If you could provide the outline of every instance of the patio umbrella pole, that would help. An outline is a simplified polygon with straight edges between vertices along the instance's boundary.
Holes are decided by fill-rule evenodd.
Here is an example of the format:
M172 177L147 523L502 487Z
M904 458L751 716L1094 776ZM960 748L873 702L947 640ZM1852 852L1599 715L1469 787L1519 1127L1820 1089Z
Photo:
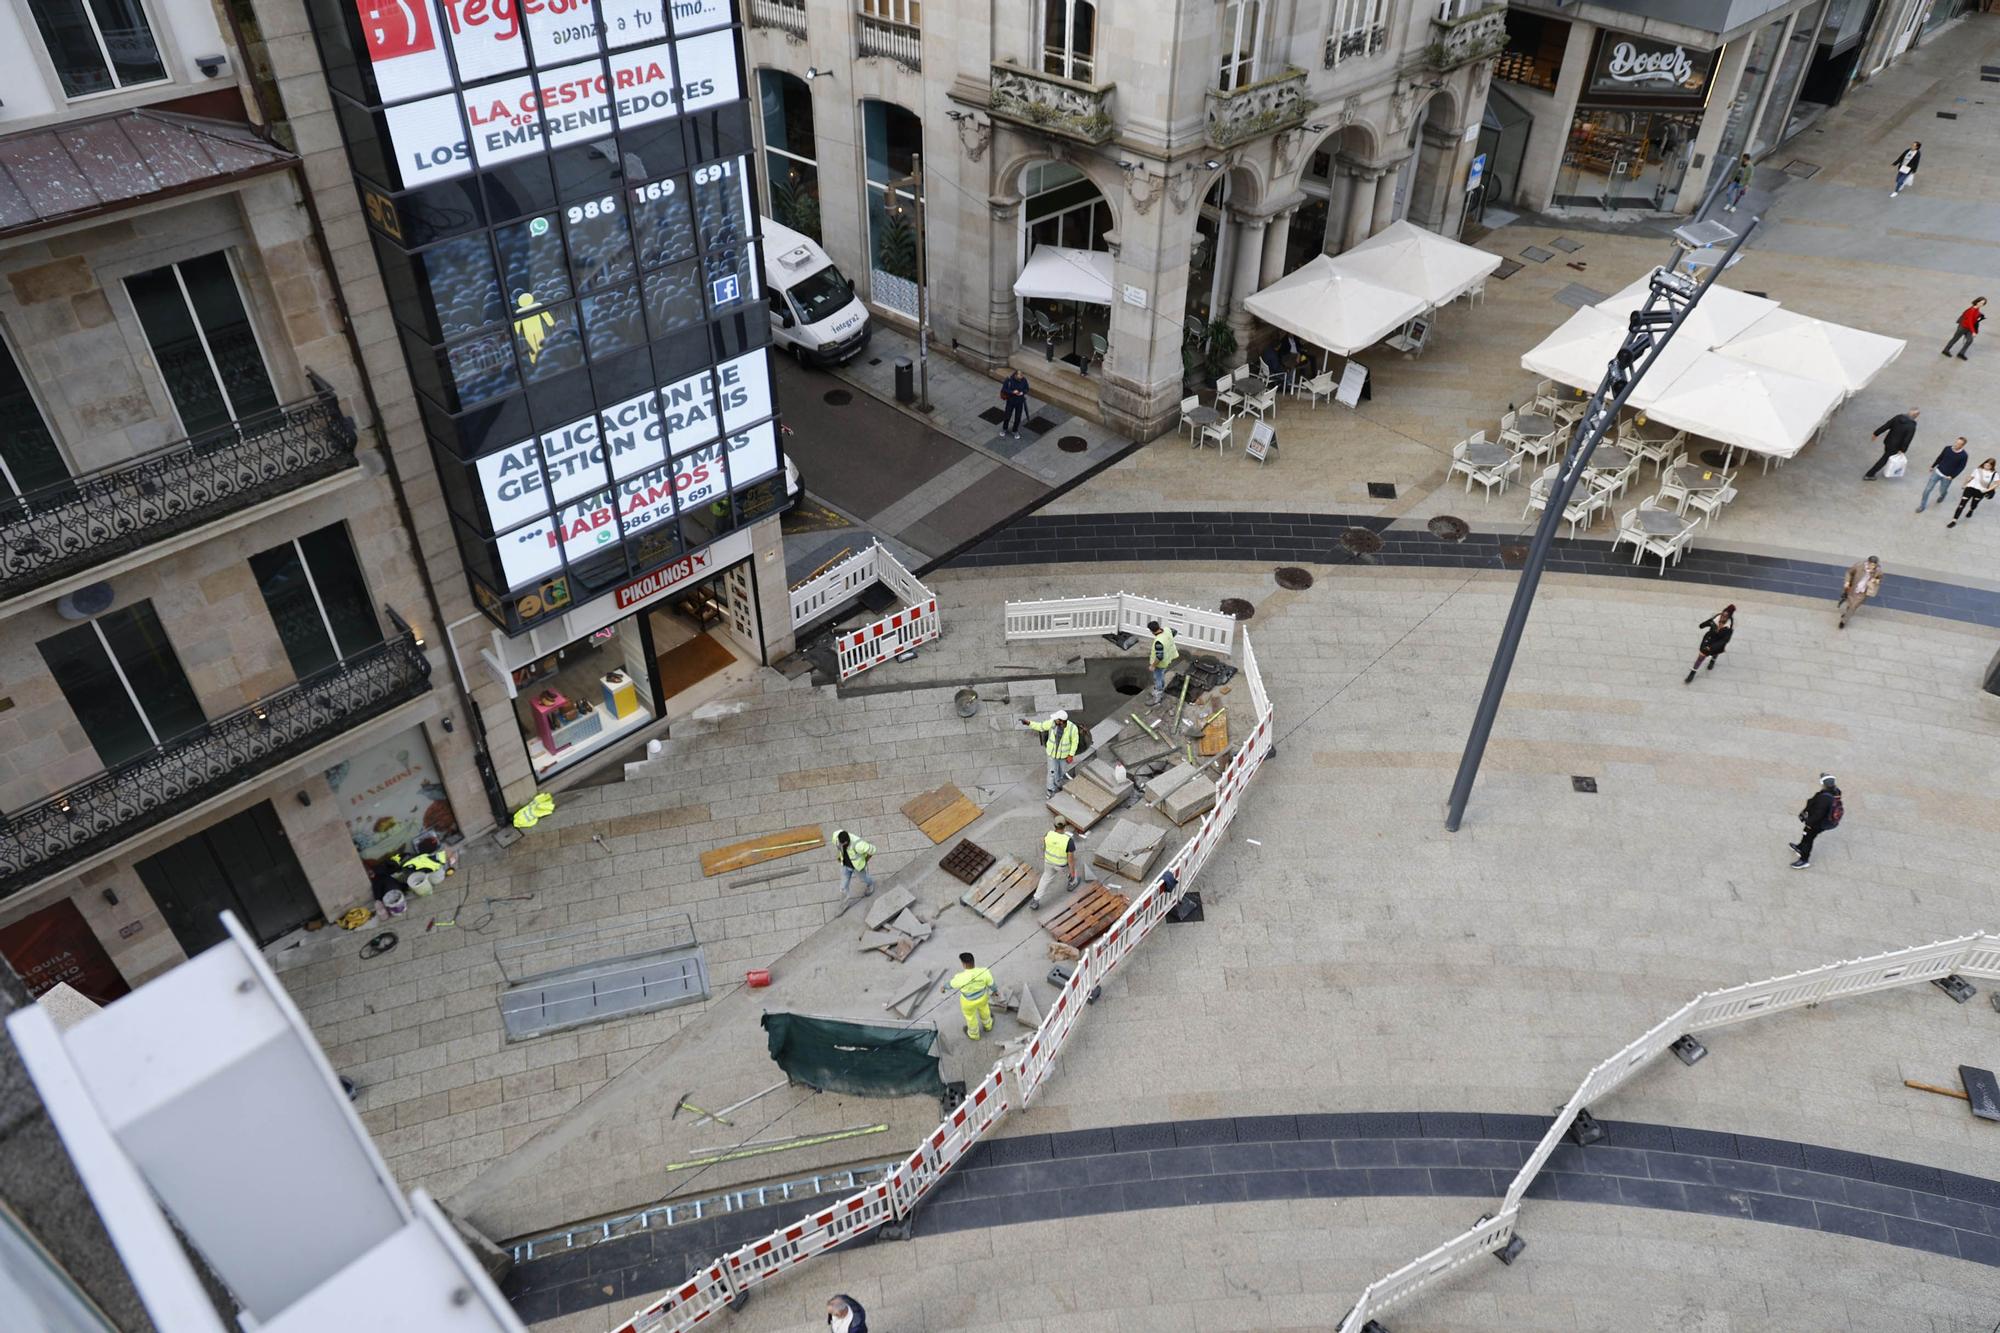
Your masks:
M1761 220L1753 216L1725 256L1697 286L1676 272L1679 244L1653 279L1645 304L1630 316L1628 332L1580 420L1581 433L1575 436L1544 504L1449 797L1446 829L1458 831L1484 753L1556 529L1594 450L1632 393L1682 324Z

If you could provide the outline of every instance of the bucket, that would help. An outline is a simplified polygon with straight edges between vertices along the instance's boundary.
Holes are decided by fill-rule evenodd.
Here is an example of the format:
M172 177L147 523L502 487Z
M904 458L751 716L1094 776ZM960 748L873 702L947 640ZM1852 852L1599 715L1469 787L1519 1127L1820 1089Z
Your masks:
M954 697L954 705L957 715L963 718L970 718L976 714L979 702L976 690L970 687L965 687L957 691Z
M753 969L746 972L746 983L751 988L764 988L769 986L771 982L771 972L767 969Z
M386 892L383 898L383 906L388 916L398 916L404 913L407 907L406 897L401 889L391 889Z

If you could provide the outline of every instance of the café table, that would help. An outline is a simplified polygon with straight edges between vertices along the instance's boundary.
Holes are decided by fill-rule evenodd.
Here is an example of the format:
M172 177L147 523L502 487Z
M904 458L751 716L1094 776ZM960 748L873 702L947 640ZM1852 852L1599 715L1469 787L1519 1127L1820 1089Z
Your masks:
M1527 439L1539 439L1553 433L1556 428L1556 421L1551 417L1536 413L1516 412L1514 427L1516 433Z
M1642 506L1638 511L1638 524L1648 535L1674 537L1693 526L1693 522L1682 518L1669 510Z
M1618 472L1631 465L1634 457L1628 450L1612 445L1599 444L1592 453L1588 470L1598 472Z
M1499 466L1509 461L1513 455L1505 446L1491 442L1473 442L1466 445L1462 454L1464 461L1475 466L1483 468Z

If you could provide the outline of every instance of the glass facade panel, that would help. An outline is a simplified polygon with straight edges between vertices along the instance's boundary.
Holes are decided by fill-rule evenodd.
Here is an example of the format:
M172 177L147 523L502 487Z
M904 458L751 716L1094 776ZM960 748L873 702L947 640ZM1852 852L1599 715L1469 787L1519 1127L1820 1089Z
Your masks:
M7 495L23 494L66 481L71 475L10 348L0 343L0 513L5 513Z

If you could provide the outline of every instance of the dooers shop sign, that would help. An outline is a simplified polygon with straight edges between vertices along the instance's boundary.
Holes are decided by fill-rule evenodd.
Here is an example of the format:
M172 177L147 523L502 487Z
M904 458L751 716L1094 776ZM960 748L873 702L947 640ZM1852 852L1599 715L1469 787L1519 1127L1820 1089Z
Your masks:
M1658 104L1699 102L1705 98L1716 54L1607 30L1599 32L1584 100L1607 104Z

